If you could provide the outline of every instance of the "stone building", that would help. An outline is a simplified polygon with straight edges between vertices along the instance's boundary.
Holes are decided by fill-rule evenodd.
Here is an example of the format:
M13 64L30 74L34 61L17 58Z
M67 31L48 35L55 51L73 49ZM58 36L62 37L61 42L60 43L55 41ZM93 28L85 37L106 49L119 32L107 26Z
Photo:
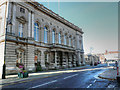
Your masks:
M78 27L71 23L52 11L37 2L9 2L6 0L1 0L0 3L0 59L2 62L0 66L2 71L2 67L5 59L6 69L7 73L15 73L16 71L16 62L23 63L25 67L26 70L30 71L34 71L35 69L35 63L40 63L42 69L55 69L71 67L75 67L80 65L85 64L84 58L83 41L83 33L82 29ZM9 23L13 23L10 26ZM5 40L6 40L6 44L5 44ZM6 46L6 47L4 50L5 45ZM3 52L6 51L5 53Z
M98 64L100 60L99 57L99 56L92 54L88 54L86 55L85 56L85 63L88 65L92 65L93 66Z

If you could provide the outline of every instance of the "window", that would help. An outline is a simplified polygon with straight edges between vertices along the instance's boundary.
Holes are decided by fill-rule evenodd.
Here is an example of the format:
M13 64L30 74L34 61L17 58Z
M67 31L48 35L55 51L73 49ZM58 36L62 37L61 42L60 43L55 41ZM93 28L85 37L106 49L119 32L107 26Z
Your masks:
M69 46L71 46L71 37L69 37Z
M23 24L21 23L19 23L19 37L23 37Z
M53 30L52 33L52 43L55 43L55 30Z
M19 49L17 57L18 61L16 62L20 63L23 63L24 57L24 52L20 50Z
M58 38L59 36L59 44L61 44L61 33L60 31Z
M67 36L65 34L64 39L64 45L67 45Z
M25 9L24 8L20 8L20 11L21 13L25 13Z
M47 27L44 27L44 43L47 43L47 35L48 31Z
M39 26L36 22L34 25L34 39L35 41L39 41Z

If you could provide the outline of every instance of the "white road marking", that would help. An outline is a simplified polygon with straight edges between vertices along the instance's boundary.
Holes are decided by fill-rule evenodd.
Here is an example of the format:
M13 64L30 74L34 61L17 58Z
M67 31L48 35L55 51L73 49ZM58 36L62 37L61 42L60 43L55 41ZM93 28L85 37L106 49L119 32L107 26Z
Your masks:
M94 80L94 84L96 81L97 80Z
M28 89L40 87L46 85L56 82L58 81L56 80L51 81L40 85L38 85L30 88Z
M114 85L109 85L108 88L114 88L116 86Z
M68 76L63 79L67 79L78 75L79 74L73 74L75 75Z
M86 88L88 88L93 85L91 84Z

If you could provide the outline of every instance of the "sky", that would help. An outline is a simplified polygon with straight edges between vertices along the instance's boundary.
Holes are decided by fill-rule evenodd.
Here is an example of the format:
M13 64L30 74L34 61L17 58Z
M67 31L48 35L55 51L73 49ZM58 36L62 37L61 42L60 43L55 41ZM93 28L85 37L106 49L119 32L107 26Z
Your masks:
M90 53L90 49L92 46L92 53L103 53L106 51L104 50L113 51L117 51L118 49L118 3L116 2L59 2L59 5L58 2L38 2L40 3L47 7L53 11L66 19L81 28L83 28L82 29L84 33L83 37L84 43L83 41L85 54Z

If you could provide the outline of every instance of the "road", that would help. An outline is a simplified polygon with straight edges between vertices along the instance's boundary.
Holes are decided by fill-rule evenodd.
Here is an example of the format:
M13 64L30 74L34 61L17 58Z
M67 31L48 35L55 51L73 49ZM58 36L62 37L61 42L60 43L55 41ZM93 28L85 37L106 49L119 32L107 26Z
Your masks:
M29 90L37 88L55 88L53 89L62 88L108 88L111 82L111 81L105 79L101 79L97 77L98 75L108 69L106 66L107 65L101 65L93 67L92 67L80 70L78 69L74 70L71 72L68 71L67 73L63 73L55 76L44 78L39 78L32 80L33 79L26 81L28 80L24 81L20 81L15 83L11 83L2 87L3 89L8 88L21 88L27 90Z

